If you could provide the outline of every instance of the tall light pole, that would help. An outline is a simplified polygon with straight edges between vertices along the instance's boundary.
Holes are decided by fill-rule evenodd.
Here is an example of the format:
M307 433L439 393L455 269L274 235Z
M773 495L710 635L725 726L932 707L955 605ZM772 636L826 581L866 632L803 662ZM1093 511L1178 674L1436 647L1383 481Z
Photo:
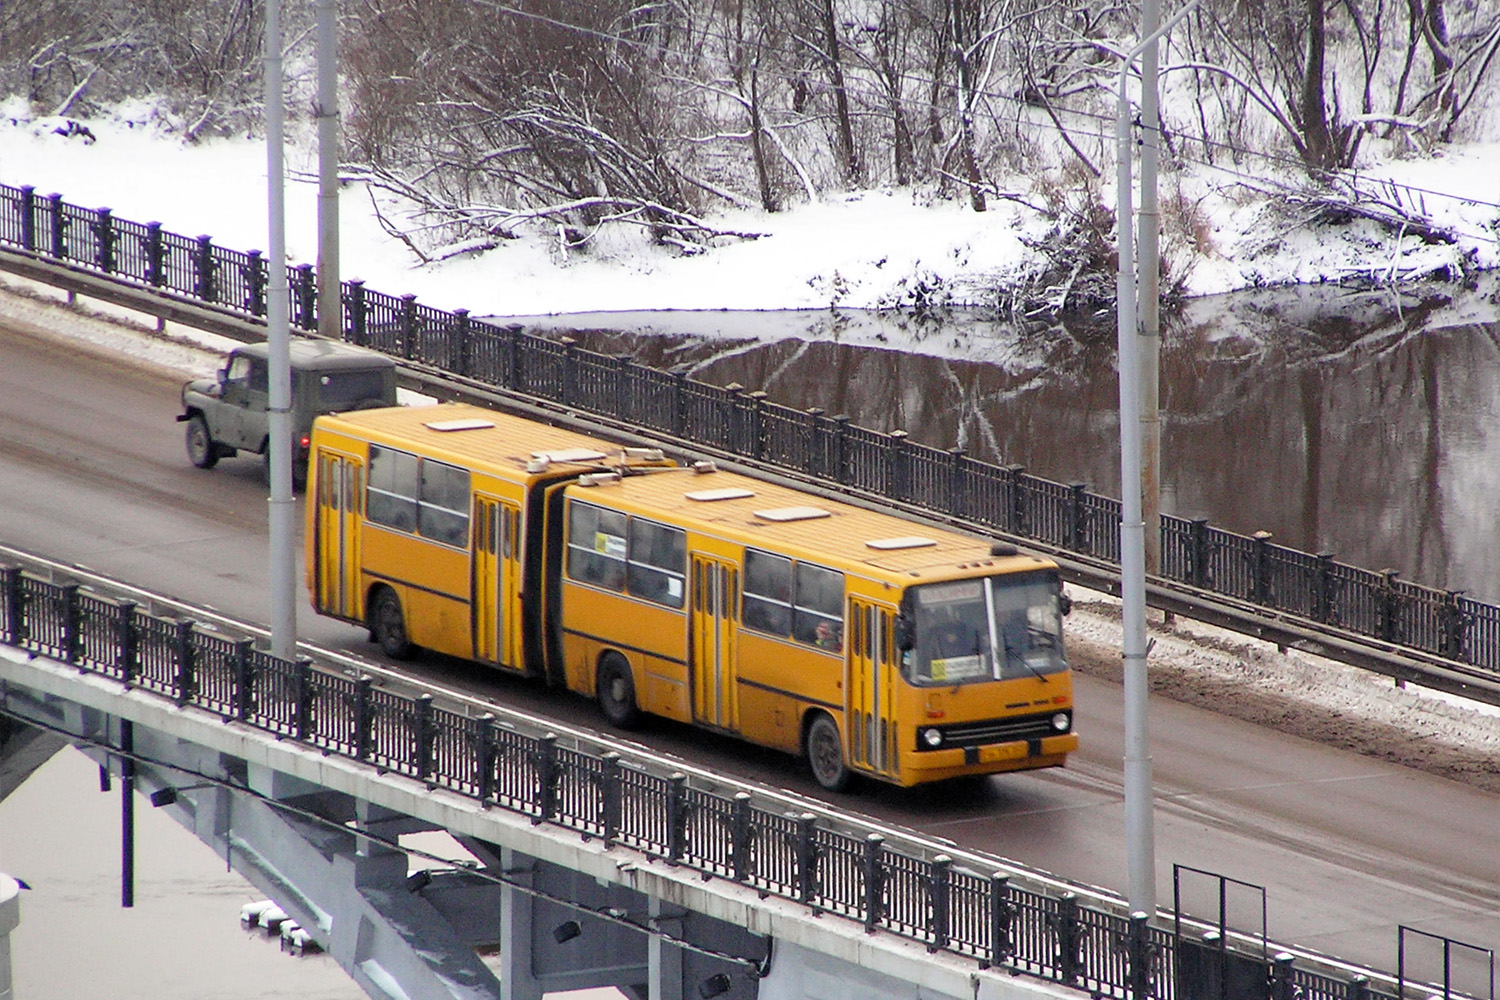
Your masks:
M267 301L269 370L268 375L268 459L270 474L269 510L271 613L271 652L276 657L291 660L296 648L295 581L295 531L292 483L291 388L289 353L289 294L285 250L284 133L283 81L279 0L267 0L265 19L265 85L269 242L269 275Z
M331 339L340 339L342 335L342 316L339 256L339 192L337 172L339 159L339 113L337 93L337 0L316 0L317 99L316 110L319 167L317 301L318 329L320 334Z
M1146 550L1142 500L1146 485L1143 473L1142 341L1146 340L1138 326L1135 240L1133 235L1131 123L1127 84L1134 58L1150 50L1152 75L1142 83L1151 90L1150 107L1155 113L1155 47L1159 39L1202 2L1193 0L1164 25L1143 31L1143 39L1123 57L1118 86L1116 128L1117 152L1117 233L1118 255L1117 299L1121 457L1121 593L1123 609L1124 723L1125 732L1124 773L1128 899L1131 911L1154 915L1156 910L1153 798L1149 734L1145 592ZM1156 218L1142 216L1142 227L1151 226L1151 240L1142 247L1153 255L1141 262L1154 295L1148 309L1156 317ZM1155 0L1143 0L1143 22L1148 15L1144 5L1152 6L1151 19L1160 19ZM1155 212L1155 161L1153 157L1149 203ZM1152 376L1152 426L1155 422L1155 372Z

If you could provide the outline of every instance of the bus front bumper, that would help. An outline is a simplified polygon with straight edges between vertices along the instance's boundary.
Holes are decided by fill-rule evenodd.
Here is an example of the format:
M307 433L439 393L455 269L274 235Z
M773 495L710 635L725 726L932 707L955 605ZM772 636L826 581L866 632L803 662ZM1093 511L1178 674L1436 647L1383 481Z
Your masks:
M1064 765L1067 755L1078 748L1079 742L1076 732L1032 740L1020 740L972 747L910 752L903 755L903 776L912 784L968 775L997 773Z

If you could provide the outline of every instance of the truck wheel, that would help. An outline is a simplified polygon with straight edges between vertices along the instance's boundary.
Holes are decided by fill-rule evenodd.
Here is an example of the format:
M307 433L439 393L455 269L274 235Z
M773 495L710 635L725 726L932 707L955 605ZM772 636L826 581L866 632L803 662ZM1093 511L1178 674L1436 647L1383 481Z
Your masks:
M371 639L379 645L384 653L393 659L404 660L412 658L417 648L409 639L399 597L389 587L382 587L375 594L369 613L369 627Z
M851 773L845 763L841 739L835 721L829 716L819 712L809 727L806 739L806 753L812 773L819 786L829 792L840 792L846 788L851 778Z
M186 422L185 441L188 457L194 466L204 469L212 469L220 458L220 447L213 441L206 422L201 414L195 414Z
M608 653L599 664L596 682L597 697L602 713L611 724L618 728L628 730L638 727L642 715L635 698L634 686L629 664L618 653Z

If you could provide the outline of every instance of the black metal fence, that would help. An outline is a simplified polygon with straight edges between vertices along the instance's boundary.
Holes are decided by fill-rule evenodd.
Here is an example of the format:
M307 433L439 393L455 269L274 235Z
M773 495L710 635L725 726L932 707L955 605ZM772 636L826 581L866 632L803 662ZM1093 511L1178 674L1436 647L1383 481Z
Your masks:
M886 932L977 961L980 967L1023 973L1117 1000L1350 1000L1394 1000L1396 994L1373 989L1365 978L1347 981L1258 956L1233 955L1235 962L1258 961L1262 975L1229 994L1216 987L1231 953L1218 947L1219 965L1203 960L1201 946L1136 916L1083 905L1075 895L1051 895L1016 885L1006 874L968 870L944 855L832 828L810 814L789 814L759 807L747 791L728 794L696 787L682 774L659 774L614 753L564 746L552 734L527 735L492 718L467 716L435 704L430 695L408 697L374 688L368 681L317 668L307 659L291 661L199 628L193 621L152 616L131 602L107 598L0 566L0 641L287 739L549 823L862 924L868 933ZM1178 962L1186 941L1194 962Z
M910 442L904 432L881 433L852 425L847 417L788 407L737 386L719 387L615 357L579 349L571 341L547 338L418 304L413 296L390 296L351 280L342 286L344 339L497 388L546 400L813 478L830 486L874 494L984 528L1035 541L1102 563L1118 565L1120 503L1077 484L1062 484L967 457L961 449L943 450ZM1161 516L1161 574L1163 578L1275 612L1464 664L1500 679L1500 606L1339 562L1330 554L1309 554L1272 543L1264 535L1246 536L1211 527L1205 520ZM57 195L38 197L32 187L0 186L0 242L34 255L189 298L246 316L265 317L268 264L260 254L222 249L204 235L194 239L114 218L108 209L88 210L67 204ZM292 327L310 331L317 328L315 278L311 265L288 268Z

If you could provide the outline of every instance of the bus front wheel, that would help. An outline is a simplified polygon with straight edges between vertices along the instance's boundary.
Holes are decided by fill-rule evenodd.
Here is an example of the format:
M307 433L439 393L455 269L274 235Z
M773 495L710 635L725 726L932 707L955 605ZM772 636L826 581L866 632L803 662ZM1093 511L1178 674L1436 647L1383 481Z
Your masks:
M806 740L806 755L814 778L823 789L830 792L841 792L849 785L851 773L845 763L841 738L836 724L830 716L820 713L814 718L809 727Z
M599 664L596 682L597 699L604 717L615 727L628 730L639 726L641 713L635 697L634 686L629 664L615 652L605 656Z
M209 469L215 466L220 456L218 445L213 439L203 415L195 414L186 422L185 441L188 457L194 466L204 469Z
M381 587L374 596L369 616L369 626L371 637L381 648L384 653L394 659L403 660L409 659L414 655L416 648L409 638L399 597L390 588Z

